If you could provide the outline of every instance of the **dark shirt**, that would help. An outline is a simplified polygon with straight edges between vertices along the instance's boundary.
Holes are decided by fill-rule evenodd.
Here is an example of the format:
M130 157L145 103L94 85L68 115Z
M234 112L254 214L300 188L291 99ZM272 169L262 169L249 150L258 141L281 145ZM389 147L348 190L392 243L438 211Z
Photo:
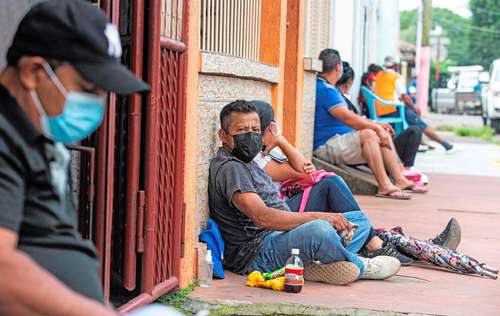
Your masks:
M246 164L236 158L224 148L220 148L216 157L210 162L208 194L209 198L210 216L217 222L225 244L224 263L225 267L234 272L241 274L248 273L247 269L258 253L263 239L270 231L261 229L247 216L236 208L232 203L232 198L235 192L250 192L257 193L268 207L289 211L288 206L280 198L279 190L267 173L254 162Z
M359 112L355 105L351 102L349 98L347 98L342 92L341 95L343 99L348 106L348 109L353 112L357 114L359 114Z
M71 193L68 160L69 154L62 145L55 143L41 135L15 100L4 87L0 85L0 227L13 231L18 235L18 249L24 252L68 287L83 295L103 302L102 291L98 274L98 263L95 248L90 242L82 239L77 229L77 214Z

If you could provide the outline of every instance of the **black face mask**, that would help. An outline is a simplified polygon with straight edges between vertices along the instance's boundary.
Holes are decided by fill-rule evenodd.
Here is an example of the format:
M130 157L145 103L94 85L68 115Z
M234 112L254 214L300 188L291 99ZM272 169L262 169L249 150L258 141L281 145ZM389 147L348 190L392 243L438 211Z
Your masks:
M261 151L263 147L262 140L262 134L253 132L249 132L247 133L233 135L234 145L234 149L232 150L232 154L239 159L245 163L250 163L255 157Z

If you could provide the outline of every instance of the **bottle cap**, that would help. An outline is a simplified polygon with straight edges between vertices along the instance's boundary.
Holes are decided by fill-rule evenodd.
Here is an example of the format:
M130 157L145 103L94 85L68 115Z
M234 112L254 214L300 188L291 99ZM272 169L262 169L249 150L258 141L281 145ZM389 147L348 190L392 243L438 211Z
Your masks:
M292 248L291 252L293 256L294 255L299 255L300 251L300 250L296 248Z

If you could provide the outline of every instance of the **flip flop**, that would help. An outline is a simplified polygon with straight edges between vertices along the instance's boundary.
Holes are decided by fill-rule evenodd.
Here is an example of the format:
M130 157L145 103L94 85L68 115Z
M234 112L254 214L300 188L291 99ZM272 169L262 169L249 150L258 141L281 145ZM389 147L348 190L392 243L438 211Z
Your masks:
M402 191L408 193L423 194L427 193L428 189L424 186L415 183L403 189L402 190Z
M381 198L391 199L396 200L409 200L411 199L411 195L403 191L403 190L402 190L397 189L393 190L383 194L382 193L378 193L374 196ZM393 194L397 192L401 193L399 195L395 195Z

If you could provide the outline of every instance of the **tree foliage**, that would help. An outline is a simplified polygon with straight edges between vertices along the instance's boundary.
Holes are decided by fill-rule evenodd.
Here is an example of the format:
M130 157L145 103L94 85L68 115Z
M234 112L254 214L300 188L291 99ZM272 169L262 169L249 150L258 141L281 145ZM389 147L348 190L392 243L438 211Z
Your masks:
M439 25L444 29L444 35L450 39L450 43L447 47L448 51L447 63L459 65L468 65L479 64L488 69L493 60L500 58L500 0L470 0L469 5L472 15L469 19L460 16L445 8L433 8L432 13L432 29ZM417 23L418 9L408 11L402 11L400 15L400 36L402 40L412 43L416 43Z
M470 33L470 54L471 62L474 63L483 65L487 70L494 59L500 59L500 1L496 0L470 0L469 7L472 13L472 17Z
M462 17L445 8L433 8L432 13L432 30L438 25L443 28L443 35L449 38L450 42L447 46L448 52L447 63L461 65L466 65L471 64L469 49L469 42L470 20ZM400 38L405 41L412 43L416 43L417 23L418 11L415 9L410 11L402 11L400 15Z

